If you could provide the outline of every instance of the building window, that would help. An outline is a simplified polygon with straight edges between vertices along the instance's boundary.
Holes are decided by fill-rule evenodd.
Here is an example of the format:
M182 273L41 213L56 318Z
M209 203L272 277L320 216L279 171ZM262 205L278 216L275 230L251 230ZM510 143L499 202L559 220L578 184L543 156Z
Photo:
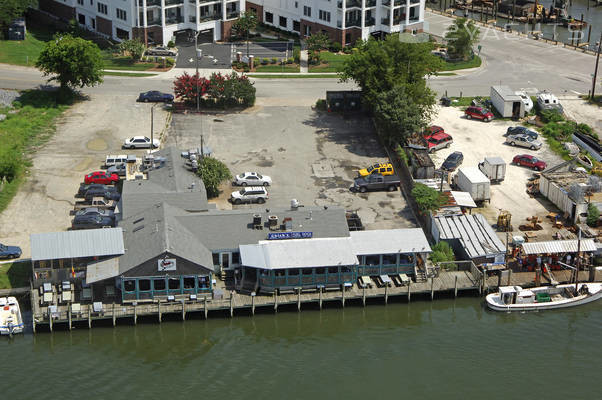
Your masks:
M219 265L219 253L214 253L212 254L213 264L215 265Z
M285 27L286 29L287 25L287 19L288 18L280 16L282 17L279 17L279 24L281 27Z
M183 283L184 289L194 289L195 287L195 281L196 281L195 277L184 277L183 279Z
M180 288L180 279L178 278L169 278L168 281L168 288L171 290L179 290Z
M123 283L124 291L129 292L134 292L135 290L135 280L125 280Z
M127 21L127 15L126 11L118 8L116 10L116 14L117 18L125 21L126 19Z
M304 16L311 17L311 7L305 6L304 7Z
M154 279L153 282L153 286L155 291L162 291L166 289L166 284L165 279Z
M107 15L108 13L108 8L106 4L98 3L98 12Z
M305 36L310 36L311 34L311 26L308 25L304 25L305 29Z
M151 287L150 279L140 279L138 282L140 292L141 291L150 291Z
M365 259L365 265L371 266L375 266L380 264L380 255L367 255Z
M382 259L382 264L385 265L396 265L397 263L397 254L383 254Z
M78 14L78 20L79 24L84 25L85 25L85 15L81 14Z
M328 269L328 273L331 274L338 274L339 272L339 271L338 267L329 267Z
M293 21L293 31L298 32L300 32L300 21Z
M298 3L296 0L294 3L295 8L298 8Z
M269 12L266 12L265 14L265 18L266 22L271 23L273 23L273 14Z
M289 269L288 272L288 276L295 276L299 275L299 269L293 268L294 269Z
M90 5L93 5L93 0L90 0Z
M78 4L83 6L84 4L84 0L78 0L77 2Z
M331 15L330 12L325 11L321 10L319 10L319 19L325 21L330 22Z
M128 40L129 38L129 32L121 29L120 28L116 28L116 34L117 38L124 40Z
M91 25L93 29L96 29L95 19L91 19Z
M232 255L232 264L240 264L240 253L238 252L233 252Z

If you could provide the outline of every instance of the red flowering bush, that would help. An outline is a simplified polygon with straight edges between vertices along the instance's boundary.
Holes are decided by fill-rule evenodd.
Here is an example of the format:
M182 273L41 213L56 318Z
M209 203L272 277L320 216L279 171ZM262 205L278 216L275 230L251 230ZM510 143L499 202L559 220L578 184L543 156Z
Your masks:
M196 104L197 86L197 82L199 89L198 91L201 104L206 107L228 108L241 106L248 107L254 105L256 89L246 76L239 76L234 72L230 75L223 75L219 73L213 73L209 79L196 75L192 76L185 73L174 80L174 92L176 97L189 104Z

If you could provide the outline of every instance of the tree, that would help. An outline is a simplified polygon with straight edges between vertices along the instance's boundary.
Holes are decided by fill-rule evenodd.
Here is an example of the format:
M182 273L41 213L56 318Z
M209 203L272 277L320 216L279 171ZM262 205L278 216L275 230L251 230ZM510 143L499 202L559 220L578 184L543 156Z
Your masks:
M119 51L123 53L128 53L133 61L139 61L143 54L144 54L145 48L144 44L140 40L136 39L132 39L130 40L125 40L121 42L118 46Z
M190 75L184 72L184 74L176 78L174 82L174 89L175 97L178 98L187 103L196 104L197 88L198 86L198 91L199 97L203 97L206 93L209 85L209 81L206 78L202 77L198 74Z
M4 33L4 32L8 27L15 19L23 16L27 8L37 6L37 0L0 0L0 32Z
M371 107L380 93L389 91L397 86L406 86L406 95L413 96L414 92L423 95L429 92L425 78L442 68L442 60L432 54L433 44L428 42L418 43L401 42L396 35L390 35L384 40L370 39L366 41L358 41L356 46L358 50L353 52L345 61L339 75L342 81L352 80L358 84L362 90L365 103Z
M411 193L415 200L417 204L419 209L422 213L426 213L430 211L434 211L441 207L445 203L446 199L444 195L440 192L421 183L416 183L413 188Z
M232 180L231 173L225 164L214 158L206 156L202 158L197 174L202 179L207 192L207 198L213 198L219 196L219 187L222 182Z
M93 86L102 83L103 67L104 67L100 50L97 45L92 42L79 38L75 38L69 35L56 35L53 40L49 41L45 46L36 62L36 66L42 71L44 76L55 75L48 81L55 81L59 82L62 91L76 87Z
M478 39L480 32L479 28L473 23L475 22L471 20L467 22L466 18L456 18L453 24L449 26L447 33L446 31L445 39L447 39L448 51L449 58L467 60L472 57L474 44L478 43Z
M247 44L247 58L249 55L249 32L257 26L257 17L255 12L248 11L250 12L241 12L240 17L233 23L232 30L234 35L240 37L245 37Z
M597 227L599 218L600 217L600 213L598 209L593 203L589 203L588 208L587 217L586 221L589 226L593 227Z
M329 49L331 45L331 41L328 36L324 33L320 33L313 34L306 39L306 44L309 54L310 62L319 62L320 56L320 51Z
M455 260L455 256L453 251L447 242L441 241L432 247L432 252L430 256L431 261L435 263L442 262L447 262Z
M417 132L425 128L430 121L435 111L435 106L436 102L434 93L427 88L420 85L417 89L408 85L404 86L397 86L388 91L378 94L373 105L374 115L379 132L384 140L389 145L404 144L406 140L412 133ZM412 92L412 96L407 94Z

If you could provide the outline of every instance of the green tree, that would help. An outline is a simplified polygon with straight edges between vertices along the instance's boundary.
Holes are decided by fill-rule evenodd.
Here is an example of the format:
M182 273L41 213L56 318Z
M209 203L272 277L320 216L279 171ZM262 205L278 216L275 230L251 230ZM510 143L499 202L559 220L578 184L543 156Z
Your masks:
M596 206L592 203L589 203L588 208L587 217L586 221L589 226L593 227L597 227L598 221L600 216L600 212Z
M370 39L366 41L358 41L357 48L345 61L339 74L342 81L347 81L351 80L357 83L362 90L365 103L371 107L380 93L389 91L397 86L406 86L406 95L413 97L415 92L423 97L428 91L425 78L443 67L442 60L432 54L433 44L428 42L418 43L401 42L396 35L390 35L384 40Z
M431 261L435 263L440 262L447 262L455 260L455 256L453 251L447 242L441 241L432 247L432 252L430 256Z
M426 213L430 211L434 211L441 207L445 202L445 196L440 192L421 183L416 183L413 188L411 193L415 200L419 208L422 213Z
M30 7L34 7L38 4L37 0L0 0L0 34L1 36L8 27L15 19L23 16L26 9Z
M76 87L93 86L102 83L103 67L101 52L97 45L92 42L79 38L75 38L69 35L56 35L53 40L49 41L45 46L36 62L36 66L42 71L44 76L55 75L48 80L59 82L62 91L68 90Z
M309 60L310 63L319 63L320 57L320 51L329 49L332 43L327 34L321 32L313 34L306 39L306 45L308 50Z
M221 183L232 179L231 173L226 165L217 159L210 157L203 157L200 164L197 174L203 181L205 186L208 198L213 198L219 196L219 187Z
M435 106L436 102L434 93L425 86L419 85L415 89L412 84L405 86L397 86L390 90L378 94L373 105L375 120L380 134L384 140L389 145L404 144L408 136L425 128L432 118L435 111Z
M255 13L250 11L248 12L241 12L240 16L234 23L232 27L233 34L238 37L245 37L247 44L247 58L249 55L249 36L250 30L254 29L257 25L257 17Z
M145 48L144 44L140 40L136 39L132 39L130 40L125 40L121 42L118 46L119 51L125 54L129 54L133 61L139 61L143 54L144 54Z
M453 24L449 26L445 36L448 47L448 55L453 59L458 59L467 60L471 58L474 45L478 43L480 30L471 19L468 23L466 18L456 18Z

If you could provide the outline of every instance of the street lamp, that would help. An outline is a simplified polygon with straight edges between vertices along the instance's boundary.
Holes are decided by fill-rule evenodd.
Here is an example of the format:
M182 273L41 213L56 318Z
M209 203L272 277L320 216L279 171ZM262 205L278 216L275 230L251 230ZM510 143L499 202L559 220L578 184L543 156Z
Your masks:
M195 53L196 75L196 107L197 113L200 112L199 88L199 68L198 61L199 63L199 58L202 57L202 50L198 50L198 36L201 32L202 31L197 31L195 35Z

